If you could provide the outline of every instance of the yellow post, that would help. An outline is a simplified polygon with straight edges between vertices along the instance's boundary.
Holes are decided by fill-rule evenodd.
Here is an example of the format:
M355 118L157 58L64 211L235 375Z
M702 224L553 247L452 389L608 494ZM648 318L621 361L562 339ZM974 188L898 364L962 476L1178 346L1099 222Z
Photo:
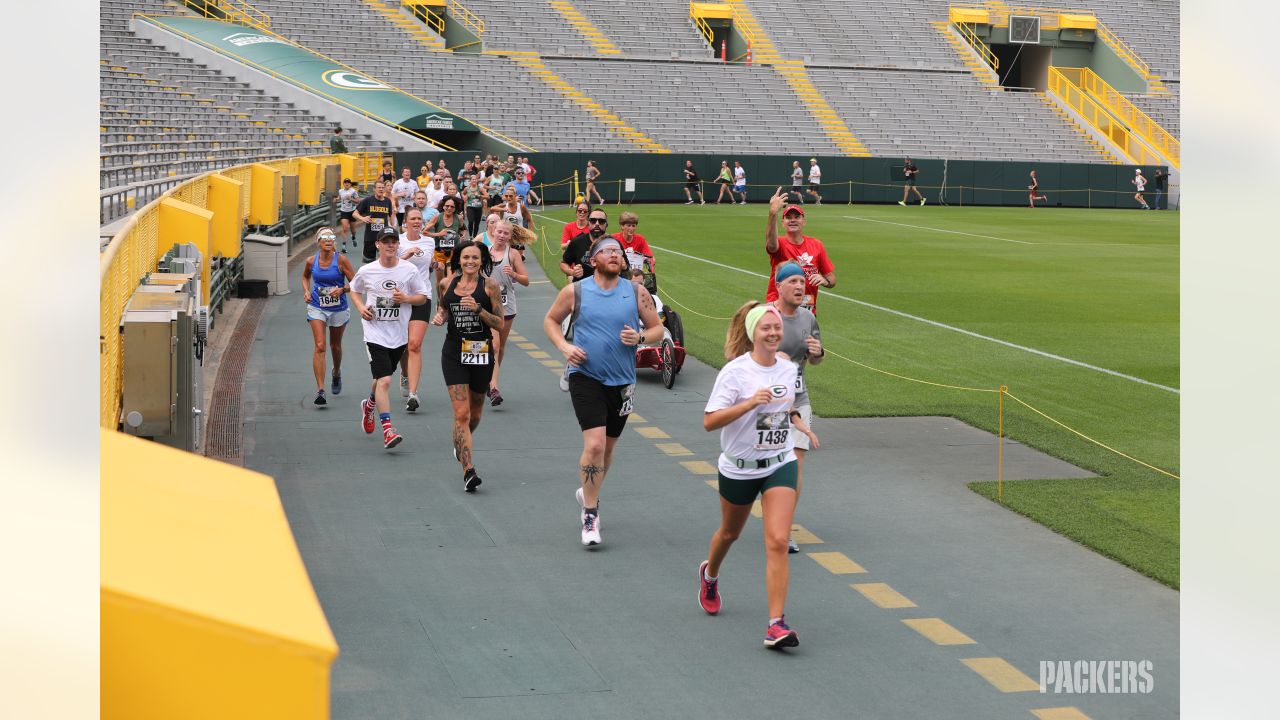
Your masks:
M848 181L848 205L852 205L852 191L853 181Z
M220 174L214 174L209 177L207 208L213 212L212 231L210 246L211 254L226 257L237 257L240 252L244 213L242 198L243 183Z
M339 162L341 169L341 179L351 178L357 185L360 181L357 175L356 168L357 158L349 154L344 154L339 156Z
M1000 385L998 407L999 407L998 432L998 453L997 476L997 489L998 501L1002 503L1002 475L1003 453L1003 397L1007 390L1007 386Z
M210 252L213 222L213 213L207 209L169 197L162 200L159 207L156 257L153 261L152 266L176 243L191 243L196 245L204 260L201 264L202 304L209 304L210 280Z
M580 197L579 186L579 175L577 170L575 168L573 175L572 185L573 191L573 197L576 198Z
M314 205L319 203L321 192L323 188L323 164L307 158L298 158L297 163L299 182L298 188L299 204L304 205Z
M250 183L251 181L249 223L257 225L270 225L280 221L281 193L281 170L259 163L251 166Z

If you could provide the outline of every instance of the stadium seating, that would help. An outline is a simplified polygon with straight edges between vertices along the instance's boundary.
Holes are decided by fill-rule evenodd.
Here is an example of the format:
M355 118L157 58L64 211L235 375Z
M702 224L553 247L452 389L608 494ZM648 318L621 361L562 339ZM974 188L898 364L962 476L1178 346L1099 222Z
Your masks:
M704 59L712 58L714 53L689 19L689 0L629 0L623 3L612 0L572 0L574 5L602 31L629 57Z
M1151 118L1175 137L1180 137L1179 83L1166 83L1166 87L1174 94L1172 96L1158 97L1133 95L1128 98Z

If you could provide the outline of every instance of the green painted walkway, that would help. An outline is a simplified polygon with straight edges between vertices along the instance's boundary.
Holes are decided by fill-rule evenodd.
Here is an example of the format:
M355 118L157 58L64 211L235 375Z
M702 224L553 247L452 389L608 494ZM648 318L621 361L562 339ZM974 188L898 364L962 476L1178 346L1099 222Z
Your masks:
M451 419L438 366L441 328L431 327L424 350L423 411L409 416L397 402L392 419L406 441L390 453L359 429L358 403L369 381L358 321L348 330L344 393L322 410L311 405L310 335L294 271L294 293L268 300L244 386L244 466L274 475L307 567L341 648L332 679L333 718L740 718L1034 718L1033 709L1076 707L1085 718L1173 718L1178 714L1178 594L968 491L964 483L993 477L994 437L948 418L819 420L822 449L810 454L797 521L808 533L804 553L792 557L788 619L801 636L801 647L783 654L760 647L766 618L760 524L752 520L721 572L725 610L710 618L696 605L696 570L719 519L717 493L683 462L716 460L718 435L701 430L701 413L715 371L691 358L671 391L653 371L640 372L635 421L629 424L602 493L603 547L591 552L580 547L574 488L580 438L567 395L558 391L554 371L524 349L510 348L502 375L506 405L485 411L476 444L477 467L485 482L476 496L465 494L450 448ZM1041 661L1150 660L1154 682L1152 693L1073 695L997 689L962 660L999 657L1036 683ZM555 289L545 282L520 290L516 332L558 361L540 326ZM1082 475L1080 470L1014 443L1006 443L1006 478ZM882 608L867 598L887 595L883 584L915 606ZM935 618L915 626L967 644L939 645L903 621ZM691 454L672 456L657 445L677 442ZM652 427L671 438L643 436ZM533 280L546 279L531 262Z

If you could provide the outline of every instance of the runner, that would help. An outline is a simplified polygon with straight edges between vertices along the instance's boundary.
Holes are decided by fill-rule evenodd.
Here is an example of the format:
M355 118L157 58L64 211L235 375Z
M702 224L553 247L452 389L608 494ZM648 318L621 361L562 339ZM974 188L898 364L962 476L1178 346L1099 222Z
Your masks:
M495 170L487 178L484 185L488 199L485 206L492 206L501 204L501 198L503 190L506 184L506 180L501 172Z
M390 219L392 215L392 203L386 196L386 184L380 180L374 183L374 194L361 200L353 214L356 219L365 224L365 229L362 256L366 263L374 262L378 251L375 246L377 238L390 223Z
M436 276L438 288L442 294L449 267L453 265L452 256L459 242L468 238L465 226L459 214L461 203L460 199L450 196L443 199L439 205L439 214L430 223L424 233L436 240Z
M501 220L500 216L496 213L491 212L485 216L485 230L476 239L487 247L491 249L493 244L492 237L493 231L495 224Z
M591 208L589 204L585 202L579 202L575 208L576 217L574 222L566 223L562 231L561 244L562 249L576 236L588 231L588 225L587 218Z
M720 187L716 203L721 205L721 200L727 192L730 198L730 204L733 204L733 194L730 188L732 181L732 173L728 166L727 161L722 161L719 173L715 181Z
M498 388L500 370L504 358L507 341L517 313L516 283L528 287L530 278L525 269L521 253L512 246L511 242L515 226L507 221L499 220L493 225L491 253L493 271L491 277L498 282L503 321L496 332L497 350L496 361L487 395L492 406L502 405L504 399Z
M502 219L506 220L517 226L532 229L533 223L532 215L526 206L519 201L516 189L509 183L503 190L501 203L489 207L487 212L498 213Z
M740 162L736 161L733 173L734 177L734 183L733 192L739 193L742 199L739 204L747 204L746 183L746 176L744 168L742 168ZM732 203L733 194L731 191L731 205Z
M403 312L402 304L418 305L427 301L426 288L414 266L399 259L397 255L399 235L393 228L383 228L377 239L378 252L377 261L361 266L350 283L352 301L360 316L373 379L370 396L361 402L362 428L367 435L375 430L374 412L376 408L383 430L384 448L391 449L404 439L393 428L391 422L389 392L391 378L407 345L408 312Z
M610 236L619 241L624 251L629 269L643 269L644 263L647 258L651 270L656 267L652 250L644 237L636 232L638 225L638 217L635 212L625 211L619 215L619 220L622 230Z
M1037 194L1038 190L1038 181L1035 170L1030 170L1030 185L1028 185L1029 195L1029 203L1031 208L1035 208L1035 201L1037 200L1048 201L1047 195Z
M378 179L387 184L388 186L396 180L393 168L392 160L388 159L383 162L382 171Z
M404 233L400 235L398 252L401 260L413 264L426 288L426 303L412 307L408 324L408 338L407 351L400 360L402 388L407 392L406 411L415 412L420 406L418 395L422 363L421 349L431 317L432 283L432 269L434 265L435 239L422 234L423 220L421 210L414 206L406 211Z
M354 237L354 212L360 200L358 193L351 179L347 178L343 182L343 188L338 191L338 206L341 234L341 252L346 253L349 240L352 249L356 248Z
M586 279L562 288L544 320L544 331L570 364L569 391L582 434L584 447L577 470L581 487L575 493L580 509L581 543L589 548L601 544L599 509L599 491L610 467L613 451L633 408L636 372L634 347L641 343L657 343L664 334L652 297L642 286L618 277L625 267L624 253L617 239L605 237L598 239L589 252L594 273ZM561 324L573 316L573 343L566 340ZM604 214L598 207L591 215Z
M778 214L783 207L785 197L780 186L771 199L766 229L766 251L770 259L771 273L767 290L766 300L771 302L777 299L778 293L773 275L779 265L787 261L794 261L800 264L804 271L808 286L803 304L816 314L817 287L834 288L836 283L835 268L826 253L822 241L802 234L806 223L804 208L796 204L788 205L782 213L782 221L787 235L780 241L777 234Z
M444 179L438 174L433 177L431 184L421 189L426 192L427 198L427 205L433 208L437 208L444 197L448 194L444 184Z
M805 377L806 364L818 365L824 358L826 353L821 344L821 333L816 317L803 304L807 287L804 271L798 263L789 261L778 266L775 276L775 283L778 290L778 299L771 304L778 309L783 319L783 338L778 352L786 355L797 367L794 404L806 426L813 428L812 413ZM797 477L796 496L797 504L803 485L803 469L805 456L810 447L808 436L801 433L794 438L797 461ZM800 549L794 539L789 539L788 553L798 553Z
M414 194L420 189L417 182L411 176L411 170L407 166L402 169L402 177L393 184L391 193L396 209L396 226L402 226L405 211L412 205Z
M593 193L597 200L597 204L605 205L605 201L596 188L596 183L601 176L601 171L595 164L593 160L588 160L585 173L586 187L584 198L590 202Z
M473 173L467 180L463 190L466 209L466 217L468 232L471 237L476 237L480 231L480 226L485 204L485 193L481 184L482 180L478 173Z
M897 203L905 207L909 192L914 192L919 199L919 205L924 206L926 201L916 185L919 169L909 157L904 160L903 172L905 179L905 183L903 189L903 199Z
M784 613L789 581L788 539L796 502L797 467L791 428L807 435L813 447L819 446L818 440L794 408L797 366L777 356L784 335L783 320L777 308L750 300L733 315L725 345L726 364L717 377L703 416L706 431L719 429L722 452L718 460L718 485L721 498L721 524L712 537L706 558L699 567L699 602L706 613L716 615L723 605L718 586L720 567L734 541L738 539L757 496L761 496L769 619L763 645L770 648L797 647L799 635L786 624Z
M822 197L819 193L821 185L821 170L817 162L816 158L809 158L810 165L808 177L809 186L808 193L815 198L815 205L821 205L822 201Z
M1134 177L1131 182L1137 190L1134 197L1140 204L1143 209L1150 209L1143 195L1145 189L1146 179L1142 174L1142 170L1136 167Z
M355 274L354 268L346 257L335 253L336 238L333 230L326 226L317 231L317 252L304 260L302 279L303 294L307 307L307 319L313 333L314 349L312 363L318 389L313 403L321 407L327 404L324 387L326 346L325 329L328 328L328 345L331 349L333 366L332 377L332 391L335 396L341 393L342 336L351 317L345 295L349 290L348 283Z
M804 173L798 161L793 161L791 176L792 183L790 192L788 196L788 201L803 205L803 187ZM791 200L793 195L796 200Z
M479 424L493 369L492 330L502 327L500 294L497 283L485 277L492 272L492 263L486 246L466 240L460 243L452 260L449 284L441 296L440 306L432 321L436 325L447 325L447 333L442 347L441 366L453 412L453 445L455 457L462 466L465 492L474 492L482 482L475 469L473 461L473 434Z
M692 195L695 191L698 196L700 204L705 205L705 201L697 172L694 168L692 160L686 160L685 166L683 171L685 182L684 190L687 200L686 204L693 204L693 199Z

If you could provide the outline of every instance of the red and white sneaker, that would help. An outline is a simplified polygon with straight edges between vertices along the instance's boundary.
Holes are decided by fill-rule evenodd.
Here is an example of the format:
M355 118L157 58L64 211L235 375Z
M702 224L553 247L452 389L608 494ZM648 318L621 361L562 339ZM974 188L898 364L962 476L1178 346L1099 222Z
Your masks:
M389 449L393 448L401 442L403 438L392 427L388 426L383 429L384 441L384 448Z
M794 647L798 646L798 634L787 626L783 617L778 620L770 624L766 632L763 643L765 647L774 648Z
M721 598L718 589L718 579L710 582L706 578L706 570L710 561L704 560L698 568L698 574L700 587L699 596L699 602L703 610L710 615L716 615L721 608Z
M374 409L374 404L366 398L361 401L362 419L362 428L366 434L372 434L375 428Z

